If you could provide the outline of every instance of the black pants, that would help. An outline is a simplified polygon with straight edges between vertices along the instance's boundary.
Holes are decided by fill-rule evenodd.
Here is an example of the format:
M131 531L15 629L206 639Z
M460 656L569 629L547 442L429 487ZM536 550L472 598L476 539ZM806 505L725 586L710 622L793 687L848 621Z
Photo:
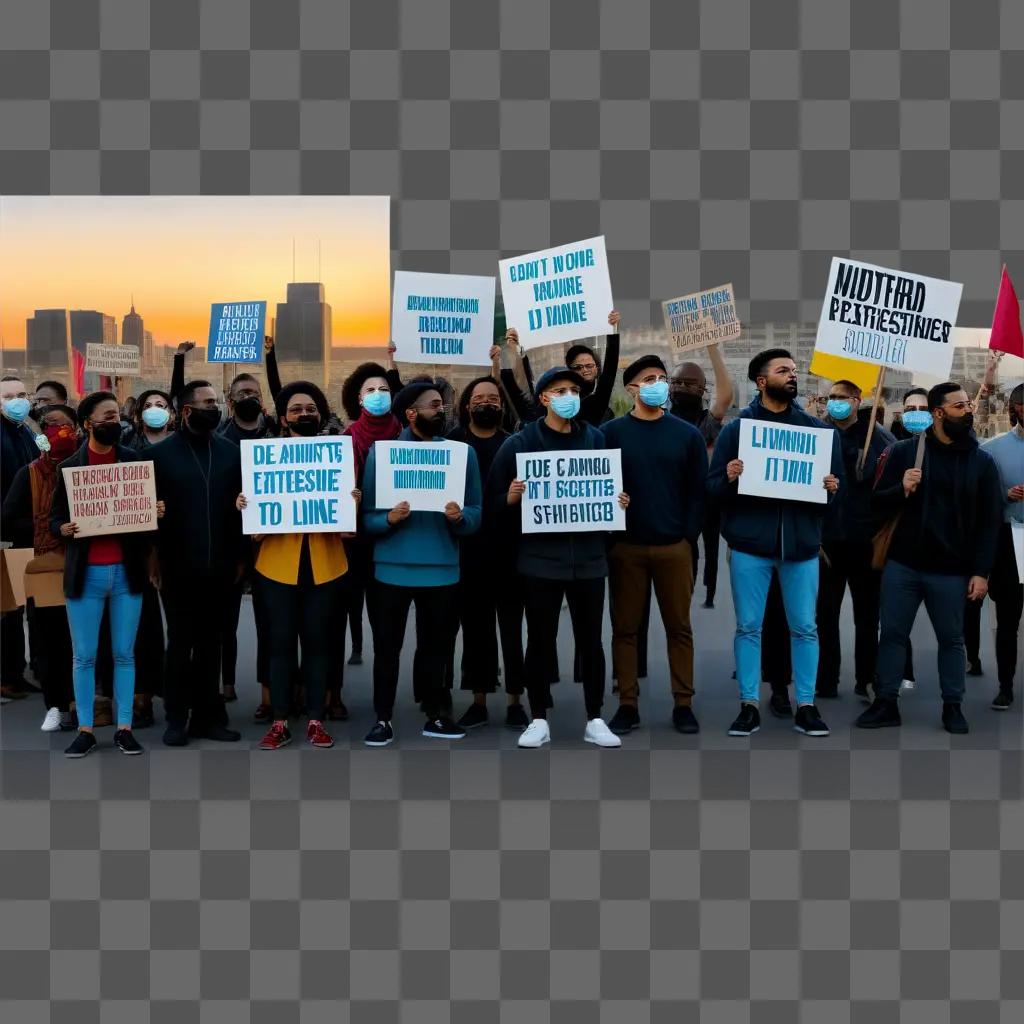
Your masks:
M400 660L410 605L416 605L416 651L413 668L415 698L423 704L428 717L435 718L439 711L445 666L448 654L453 620L457 613L457 584L435 587L402 587L371 580L367 595L373 629L374 657L373 672L375 712L379 721L390 721L393 715L399 676Z
M543 718L552 704L550 689L550 668L555 656L562 597L567 599L579 658L588 720L599 717L603 703L605 670L602 637L605 585L605 578L566 581L524 577L525 610L528 634L525 667L530 706L533 717Z
M222 609L221 638L221 682L224 687L235 685L238 646L237 637L244 586L242 582L233 586Z
M38 635L42 641L38 646L37 657L44 702L47 709L56 707L61 711L68 711L73 698L72 667L72 644L65 606L33 607L32 617L35 623Z
M222 607L230 599L234 580L196 574L185 580L165 580L161 594L168 630L167 673L165 683L165 707L168 724L184 728L191 712L192 726L199 730L228 722L225 707L220 697L218 684L221 660Z
M344 544L348 566L346 592L346 614L351 640L351 648L354 653L363 651L363 612L367 589L373 575L372 543L363 537L345 539Z
M720 513L717 507L709 503L705 508L705 512L701 535L703 543L705 561L703 573L703 583L706 589L706 600L713 602L716 594L718 574L720 534ZM692 543L694 582L696 582L698 570L698 554L697 543Z
M506 693L517 695L524 693L524 659L522 628L524 608L521 581L517 574L499 571L494 564L484 559L467 559L462 562L458 587L458 622L453 632L453 644L460 624L462 629L463 645L461 668L461 689L478 693L494 693L498 688L498 643L499 635L504 668L504 680Z
M307 707L312 718L319 717L324 706L332 658L337 654L336 641L337 623L343 608L343 576L324 584L303 583L295 585L284 584L257 574L255 585L260 589L265 614L263 619L264 641L267 649L272 708L275 719L287 719L291 701L292 681L298 669L298 645L302 646L301 682L305 685Z
M968 663L980 662L981 618L981 613L984 600L969 600L965 598L964 609L964 642L966 655Z
M851 594L855 631L854 657L855 679L858 685L874 685L877 662L881 573L871 567L871 544L837 543L824 546L825 557L819 560L820 571L817 610L817 624L820 648L817 681L818 689L833 690L839 685L841 661L840 617L847 584Z
M21 688L23 684L25 668L24 608L18 608L0 615L0 681L5 686Z
M761 659L761 672L763 680L769 682L773 689L786 689L792 678L790 639L788 624L778 574L774 569L767 597L762 628Z
M1015 557L1010 524L1004 523L1001 528L995 565L990 580L989 595L994 603L996 612L996 650L997 672L1000 689L1012 693L1019 654L1017 635L1024 608L1024 585L1017 580Z

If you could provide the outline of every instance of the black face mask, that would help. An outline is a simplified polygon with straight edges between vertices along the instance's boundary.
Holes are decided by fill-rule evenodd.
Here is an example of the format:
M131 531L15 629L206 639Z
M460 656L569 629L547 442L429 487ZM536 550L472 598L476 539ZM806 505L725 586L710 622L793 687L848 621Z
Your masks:
M470 414L472 422L483 429L491 429L498 426L502 418L502 411L499 406L489 405L481 405L470 410Z
M97 443L104 445L115 445L119 442L122 432L122 427L119 421L96 423L92 429L93 437Z
M686 392L679 392L672 396L673 409L683 412L692 413L699 411L703 408L703 395Z
M317 435L320 428L320 422L319 417L313 416L300 416L296 420L288 421L288 427L291 434L295 436L310 437Z
M234 412L236 417L243 422L253 422L257 420L262 411L260 400L255 397L247 397L234 403Z
M210 433L219 425L221 418L220 410L216 408L209 409L190 406L187 421L187 425L192 432L198 435L205 435Z
M945 432L954 442L966 438L973 428L974 422L973 413L969 412L960 417L955 419L947 416L941 421Z
M765 390L765 395L775 401L781 403L790 403L796 398L798 391L796 384L789 386L782 386L766 385Z
M445 424L444 414L440 413L435 416L427 417L418 414L415 421L416 429L422 434L429 437L437 437L443 433Z

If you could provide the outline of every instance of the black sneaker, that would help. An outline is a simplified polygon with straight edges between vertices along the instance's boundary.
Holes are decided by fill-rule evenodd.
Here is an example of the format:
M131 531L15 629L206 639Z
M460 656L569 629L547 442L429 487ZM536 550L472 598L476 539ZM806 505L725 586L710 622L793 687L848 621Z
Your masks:
M699 724L690 706L679 705L674 707L672 717L673 724L676 730L682 734L697 734L700 730Z
M197 726L189 728L188 734L190 738L206 739L219 742L238 742L242 736L240 732L219 724L215 724L207 727Z
M872 699L871 693L871 689L867 683L857 682L854 689L854 694L866 703L870 704Z
M887 727L898 727L902 725L899 707L897 701L884 698L876 697L870 706L856 719L855 724L857 728L873 729Z
M348 665L353 666L358 666L363 664L362 651L354 648L348 660Z
M84 757L90 753L97 747L97 741L91 732L79 731L76 737L69 747L65 749L65 756L69 758L80 758Z
M815 696L820 699L837 699L839 695L838 692L838 685L834 683L827 684L817 684L815 691Z
M151 727L154 725L154 717L152 709L147 709L141 708L133 711L132 724L132 730Z
M477 704L474 700L460 718L458 722L458 726L465 730L476 728L487 724L489 720L488 711L486 705Z
M740 713L727 731L729 736L748 737L760 730L760 719L759 710L756 705L743 702L741 706Z
M517 703L507 705L505 721L505 726L516 731L522 732L530 725L530 719L522 705Z
M802 705L797 710L793 730L808 736L817 737L830 736L830 730L818 712L815 705Z
M979 658L979 660L970 661L966 673L968 676L977 677L983 676L984 674L981 663Z
M1011 706L1013 702L1013 696L1011 691L1007 690L1000 690L992 702L991 707L992 709L1001 711L1008 710Z
M962 712L960 703L943 702L942 723L946 731L952 734L967 734L969 730L969 725Z
M789 698L788 691L784 689L773 690L769 702L769 710L775 717L784 718L791 718L793 714L792 706Z
M626 735L640 726L640 719L637 709L630 705L621 704L608 723L608 727L613 734L620 735Z
M172 747L182 747L188 744L189 740L188 734L185 727L169 724L165 730L162 739L164 745Z
M138 755L142 754L144 749L135 738L132 731L128 729L118 729L115 734L114 739L114 744L123 754L130 755Z
M440 717L428 721L422 731L423 737L452 740L457 740L465 737L467 731L446 717Z
M714 609L715 606L713 598L707 597L702 605L702 608L709 609Z
M384 722L378 721L369 732L364 739L364 744L373 747L383 747L388 745L394 741L394 731L390 722Z

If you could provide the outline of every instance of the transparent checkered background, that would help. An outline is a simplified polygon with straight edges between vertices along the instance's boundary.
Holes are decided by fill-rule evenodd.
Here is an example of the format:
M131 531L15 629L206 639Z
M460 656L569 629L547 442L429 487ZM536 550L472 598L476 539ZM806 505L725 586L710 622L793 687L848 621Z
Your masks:
M749 746L720 735L734 703L728 621L695 620L702 737L685 741L667 728L660 626L654 629L649 725L616 753L583 749L571 684L556 690L556 749L525 755L498 728L448 753L411 738L414 716L400 724L401 747L369 752L357 743L368 713L368 671L349 675L358 722L338 727L339 749L265 756L238 749L151 750L138 762L104 753L72 765L31 729L3 729L0 823L0 1020L16 1024L416 1022L758 1024L1007 1024L1024 1019L1024 816L1019 712L993 723L983 683L968 701L974 733L955 744L935 727L933 655L926 628L914 640L924 666L909 726L881 737L851 734L852 702L829 714L834 737L817 746L769 725ZM836 252L966 283L960 323L987 324L1001 261L1024 266L1024 3L1013 0L306 0L0 0L0 193L391 193L394 267L478 273L502 256L605 233L617 302L630 322L658 321L658 299L731 279L745 320L816 320L829 257Z

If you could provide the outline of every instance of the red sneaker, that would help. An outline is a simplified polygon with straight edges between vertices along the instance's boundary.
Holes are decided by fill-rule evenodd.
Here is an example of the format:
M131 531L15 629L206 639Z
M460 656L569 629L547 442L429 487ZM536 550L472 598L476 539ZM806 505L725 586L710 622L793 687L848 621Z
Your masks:
M275 721L272 725L269 731L259 743L258 748L262 750L277 750L291 742L292 738L291 734L287 727L286 723L279 721Z
M334 746L334 739L324 730L320 721L316 720L310 720L307 727L307 739L313 747L329 748Z

